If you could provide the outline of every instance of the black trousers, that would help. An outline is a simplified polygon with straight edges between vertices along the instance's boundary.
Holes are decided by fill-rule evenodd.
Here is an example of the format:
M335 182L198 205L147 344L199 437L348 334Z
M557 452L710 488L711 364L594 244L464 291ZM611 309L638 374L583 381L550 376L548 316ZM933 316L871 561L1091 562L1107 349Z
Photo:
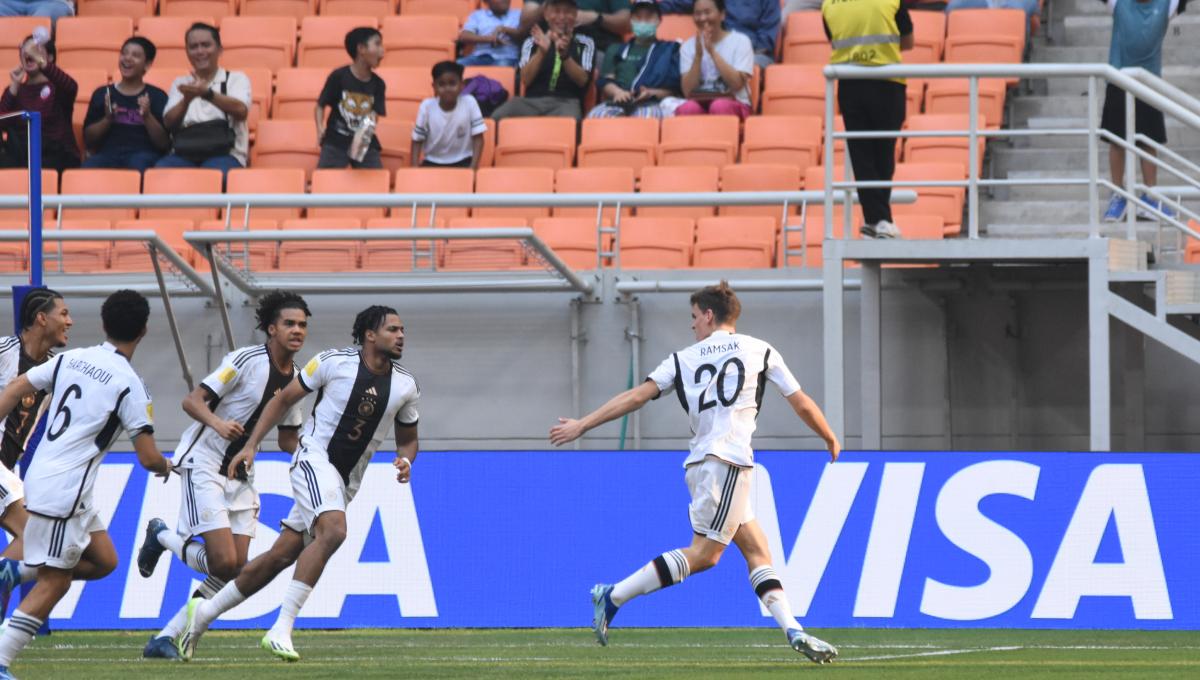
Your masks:
M838 101L847 131L899 131L905 119L906 105L906 86L892 81L847 79L839 82ZM855 179L859 181L891 181L895 168L895 138L878 139L851 139L846 141ZM859 189L858 194L866 225L872 225L882 220L893 221L890 206L891 189Z

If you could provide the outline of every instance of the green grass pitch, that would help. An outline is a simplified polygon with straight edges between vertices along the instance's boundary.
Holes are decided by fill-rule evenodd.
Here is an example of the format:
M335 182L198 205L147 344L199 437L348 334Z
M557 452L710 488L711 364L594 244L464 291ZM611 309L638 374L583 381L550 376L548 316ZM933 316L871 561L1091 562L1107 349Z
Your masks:
M775 629L612 629L609 648L597 647L588 629L486 630L404 630L298 631L294 640L303 660L292 665L276 660L256 647L262 631L219 631L206 635L192 663L145 661L139 657L148 632L59 632L38 640L19 657L12 670L21 680L56 679L89 680L157 678L251 679L408 678L771 678L795 677L963 679L1178 678L1200 678L1200 632L820 629L811 631L840 647L841 657L829 666L816 666L791 650Z

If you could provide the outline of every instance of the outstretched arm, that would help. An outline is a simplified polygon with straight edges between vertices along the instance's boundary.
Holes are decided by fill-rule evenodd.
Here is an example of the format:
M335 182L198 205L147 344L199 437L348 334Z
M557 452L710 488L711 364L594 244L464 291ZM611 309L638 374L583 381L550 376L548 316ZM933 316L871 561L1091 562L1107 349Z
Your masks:
M550 441L557 447L575 440L591 429L639 409L659 394L659 387L653 381L646 381L641 384L617 395L599 408L580 419L559 418L559 424L550 429Z
M833 431L829 426L821 409L803 390L798 390L787 397L787 401L804 423L824 440L831 456L831 462L836 461L841 453L841 445Z

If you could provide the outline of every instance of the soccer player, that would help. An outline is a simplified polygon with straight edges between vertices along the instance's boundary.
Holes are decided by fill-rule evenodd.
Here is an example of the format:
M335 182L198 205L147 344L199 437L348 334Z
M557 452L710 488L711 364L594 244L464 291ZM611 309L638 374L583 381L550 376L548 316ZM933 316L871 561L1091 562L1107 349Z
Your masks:
M236 470L230 479L229 463L242 450L268 402L299 373L293 360L306 338L310 312L303 298L292 292L274 291L262 297L256 311L258 328L267 335L267 343L238 349L226 355L218 369L206 378L183 402L183 410L196 421L184 432L172 462L182 477L181 507L175 533L158 517L149 521L144 542L138 554L139 572L149 578L165 548L193 569L208 576L193 596L210 598L241 570L247 561L249 545L258 523L259 499L251 477L243 470ZM182 631L188 611L185 602L164 629L149 641L142 652L145 658L179 659L174 640ZM278 428L279 447L290 454L296 451L302 415L297 403L283 417Z
M117 566L118 556L93 501L93 490L101 461L122 428L129 433L140 464L164 479L170 475L170 464L161 454L153 436L153 405L143 383L129 362L146 332L149 309L148 301L137 292L122 289L108 296L100 312L107 341L101 345L70 350L18 377L0 393L0 419L8 416L26 396L43 390L53 394L44 440L40 444L25 477L26 507L29 513L24 539L25 564L37 568L37 582L10 619L0 639L0 680L13 678L8 669L16 655L27 646L74 579L96 580L110 573Z
M248 563L237 577L210 599L193 598L189 604L187 623L178 643L181 656L189 661L202 634L216 618L258 591L294 562L296 568L277 619L260 643L262 648L287 661L299 660L291 639L295 619L327 564L346 536L346 506L354 498L371 457L394 420L397 454L394 465L399 483L408 483L418 448L417 430L419 389L415 378L399 364L404 344L404 329L397 311L377 304L358 313L351 333L358 348L330 349L309 360L297 378L268 404L243 449L232 459L230 473L240 464L251 466L262 438L286 412L310 392L318 391L320 396L302 433L291 475L294 505L271 549Z
M736 544L747 563L752 588L786 634L790 646L816 663L827 663L837 656L836 648L806 633L793 615L781 582L773 569L767 541L753 514L750 494L754 462L751 441L767 381L774 383L804 423L823 438L834 461L839 457L840 445L818 406L803 391L778 352L768 343L735 330L742 306L734 292L724 280L719 285L707 287L691 295L692 329L698 342L666 358L642 384L616 396L595 411L578 420L563 418L550 431L550 441L557 446L569 443L595 427L641 408L649 401L673 390L690 420L692 432L685 476L692 499L688 510L694 534L691 546L666 552L615 585L596 584L591 593L594 607L593 629L601 645L608 645L608 628L619 608L634 598L681 582L689 575L715 567L730 541Z

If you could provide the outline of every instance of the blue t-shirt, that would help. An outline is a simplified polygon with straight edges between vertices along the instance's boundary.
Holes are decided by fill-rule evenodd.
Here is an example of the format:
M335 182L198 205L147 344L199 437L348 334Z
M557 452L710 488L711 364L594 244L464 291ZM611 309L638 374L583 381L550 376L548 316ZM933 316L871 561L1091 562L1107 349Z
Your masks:
M123 95L113 84L97 88L91 98L84 123L84 128L104 118L105 90L109 92L114 106L113 123L108 134L101 143L98 152L143 150L155 152L159 151L152 141L145 127L143 118L137 100L143 93L149 95L151 113L161 124L168 96L164 91L152 85L146 84L143 90L135 95Z
M1162 76L1162 45L1170 19L1181 9L1184 3L1180 0L1106 0L1113 17L1113 27L1108 61L1110 65L1116 68L1140 67L1156 75Z
M470 14L462 29L480 35L487 35L492 33L501 26L513 29L518 27L521 13L520 9L511 9L502 17L498 17L488 8L477 10ZM516 61L518 56L518 47L508 35L502 35L500 45L493 45L485 43L476 43L472 55L489 55L498 60L505 60Z

